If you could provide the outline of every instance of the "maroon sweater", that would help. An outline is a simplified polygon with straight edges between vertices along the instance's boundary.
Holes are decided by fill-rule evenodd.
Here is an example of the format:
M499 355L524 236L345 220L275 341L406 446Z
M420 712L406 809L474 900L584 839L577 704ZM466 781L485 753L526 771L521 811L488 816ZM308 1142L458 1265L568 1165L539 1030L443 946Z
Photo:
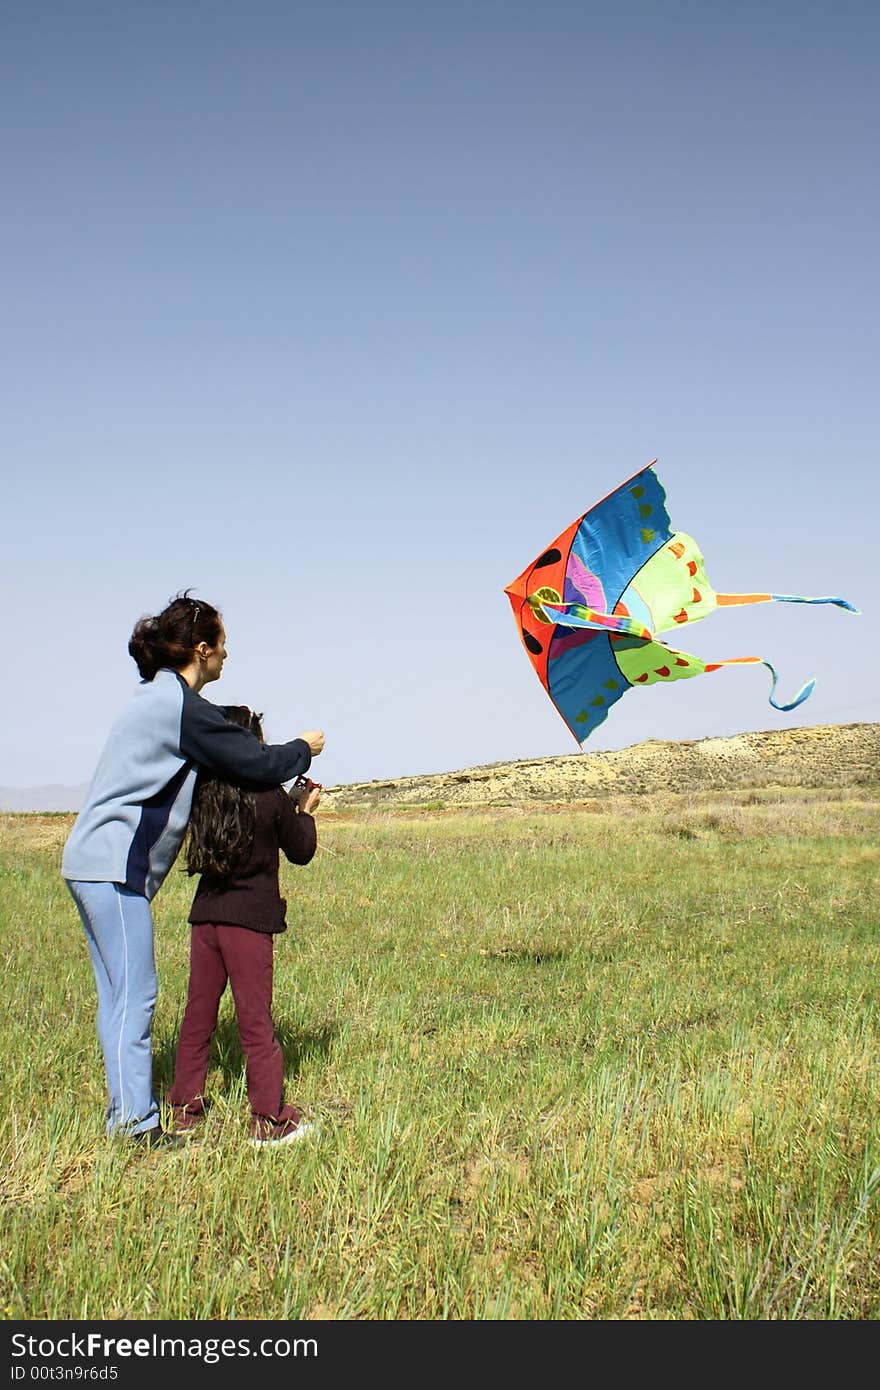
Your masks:
M279 893L279 849L291 863L307 864L316 853L317 841L315 821L310 814L298 811L286 792L279 788L255 792L256 816L253 847L248 861L228 879L218 880L202 875L189 914L190 924L215 923L241 926L272 934L286 930L286 902Z

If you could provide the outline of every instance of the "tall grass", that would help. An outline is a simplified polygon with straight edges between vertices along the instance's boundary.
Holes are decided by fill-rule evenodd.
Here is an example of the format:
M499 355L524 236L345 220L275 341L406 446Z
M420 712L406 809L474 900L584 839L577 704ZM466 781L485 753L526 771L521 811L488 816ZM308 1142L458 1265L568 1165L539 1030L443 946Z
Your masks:
M287 1093L319 1122L313 1139L273 1152L248 1146L243 1070L231 1002L225 999L209 1079L210 1107L203 1134L181 1152L137 1153L103 1139L103 1073L95 1032L95 989L78 918L57 870L70 817L2 817L3 1116L0 1125L0 1305L5 1318L319 1319L862 1319L880 1316L880 1098L877 1002L880 799L870 787L849 794L784 791L592 803L578 808L328 814L320 822L321 850L308 868L283 868L290 931L276 940L275 1016L286 1059ZM175 870L154 904L160 989L154 1032L156 1083L168 1087L187 976L189 879Z

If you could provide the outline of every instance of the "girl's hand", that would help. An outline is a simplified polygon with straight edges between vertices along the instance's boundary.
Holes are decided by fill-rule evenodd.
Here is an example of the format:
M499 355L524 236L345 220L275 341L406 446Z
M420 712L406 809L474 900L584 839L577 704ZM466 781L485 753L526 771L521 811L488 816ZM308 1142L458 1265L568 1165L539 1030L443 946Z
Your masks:
M306 812L310 813L316 808L320 798L321 784L317 783L306 777L301 777L296 780L289 789L288 794L299 812Z

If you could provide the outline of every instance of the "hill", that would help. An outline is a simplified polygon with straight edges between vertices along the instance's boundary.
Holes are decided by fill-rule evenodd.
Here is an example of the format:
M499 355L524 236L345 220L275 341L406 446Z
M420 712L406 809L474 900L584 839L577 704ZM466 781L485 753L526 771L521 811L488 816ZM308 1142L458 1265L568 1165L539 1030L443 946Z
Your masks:
M620 750L487 764L449 772L326 787L322 796L321 811L404 805L471 806L535 802L577 801L674 791L679 793L786 786L833 788L880 784L880 723L864 723L745 733L731 737L679 742L651 740Z
M617 751L582 753L474 766L448 772L336 785L323 789L321 812L362 807L425 806L447 807L578 801L674 791L680 793L779 786L823 788L880 784L880 723L862 723L746 733L730 737L677 742L650 740ZM0 788L0 812L77 811L85 791L84 787Z

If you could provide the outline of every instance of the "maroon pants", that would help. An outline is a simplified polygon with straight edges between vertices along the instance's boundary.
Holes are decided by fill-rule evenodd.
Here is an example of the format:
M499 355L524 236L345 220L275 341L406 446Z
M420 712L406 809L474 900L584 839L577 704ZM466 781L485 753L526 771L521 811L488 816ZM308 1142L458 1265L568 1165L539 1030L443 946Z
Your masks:
M192 926L188 998L177 1048L174 1083L168 1097L171 1105L199 1105L204 1095L212 1035L216 1026L220 1002L228 980L233 995L242 1050L245 1057L249 1101L254 1115L276 1117L282 1109L283 1055L275 1035L271 1013L273 982L273 935L254 930L226 924L199 924Z

